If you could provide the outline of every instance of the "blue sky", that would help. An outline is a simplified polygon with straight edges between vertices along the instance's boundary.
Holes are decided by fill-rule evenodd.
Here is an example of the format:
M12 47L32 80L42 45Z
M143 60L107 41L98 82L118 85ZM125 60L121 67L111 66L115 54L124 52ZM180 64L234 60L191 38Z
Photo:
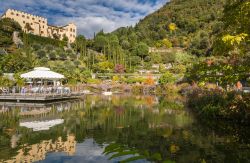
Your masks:
M83 34L87 37L92 37L94 32L100 31L102 29L106 32L110 32L120 27L133 25L145 16L153 12L165 4L169 0L0 0L0 9L1 15L6 9L11 8L24 11L33 14L41 16L48 18L49 24L56 25L64 25L68 23L72 22L76 24L78 28L78 34Z

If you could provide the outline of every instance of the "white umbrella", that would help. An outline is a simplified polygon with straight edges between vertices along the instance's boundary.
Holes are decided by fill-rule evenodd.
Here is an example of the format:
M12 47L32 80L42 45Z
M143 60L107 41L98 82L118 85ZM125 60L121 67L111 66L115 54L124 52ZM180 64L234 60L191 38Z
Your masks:
M63 79L64 77L64 75L51 71L49 68L41 67L36 67L38 68L34 68L34 70L27 73L21 74L21 78L30 79L53 79L51 80L55 79L53 80L58 79Z

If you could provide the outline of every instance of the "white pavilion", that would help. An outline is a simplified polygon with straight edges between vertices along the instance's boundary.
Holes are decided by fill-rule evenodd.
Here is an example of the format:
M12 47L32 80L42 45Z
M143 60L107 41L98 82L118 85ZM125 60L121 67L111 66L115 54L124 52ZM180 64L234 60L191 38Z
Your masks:
M56 82L60 81L60 80L65 78L64 75L51 71L49 68L43 67L37 67L35 68L33 69L35 70L22 74L21 73L21 78L23 78L29 80L40 80L39 82L43 83L45 81L53 81L54 85L56 85Z

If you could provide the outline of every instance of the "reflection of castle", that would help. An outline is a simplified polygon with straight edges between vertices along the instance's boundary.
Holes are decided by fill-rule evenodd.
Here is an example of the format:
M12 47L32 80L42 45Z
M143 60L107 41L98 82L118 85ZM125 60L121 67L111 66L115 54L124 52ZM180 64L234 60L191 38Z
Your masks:
M50 152L64 152L68 154L68 155L72 155L75 153L76 145L75 136L73 135L68 135L67 138L68 139L64 142L60 136L55 142L52 142L52 140L45 140L40 143L27 146L19 150L17 155L11 159L3 162L11 163L25 162L33 162L37 161L44 160L47 153Z

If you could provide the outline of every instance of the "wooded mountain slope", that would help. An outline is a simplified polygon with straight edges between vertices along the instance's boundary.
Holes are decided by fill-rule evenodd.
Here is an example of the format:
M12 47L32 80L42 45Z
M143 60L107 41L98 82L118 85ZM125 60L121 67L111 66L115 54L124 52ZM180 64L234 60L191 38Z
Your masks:
M150 46L161 46L160 43L163 39L167 39L171 42L173 47L182 47L187 49L197 56L206 55L211 52L211 47L213 38L212 37L219 32L222 28L222 23L219 21L223 14L223 8L226 0L172 0L164 5L164 6L157 11L147 16L143 19L131 30L131 27L117 29L114 33L116 33L120 38L124 39L124 35L131 38L131 34L135 33L138 40L141 40L146 43ZM175 24L177 28L173 30L168 29L171 22Z

